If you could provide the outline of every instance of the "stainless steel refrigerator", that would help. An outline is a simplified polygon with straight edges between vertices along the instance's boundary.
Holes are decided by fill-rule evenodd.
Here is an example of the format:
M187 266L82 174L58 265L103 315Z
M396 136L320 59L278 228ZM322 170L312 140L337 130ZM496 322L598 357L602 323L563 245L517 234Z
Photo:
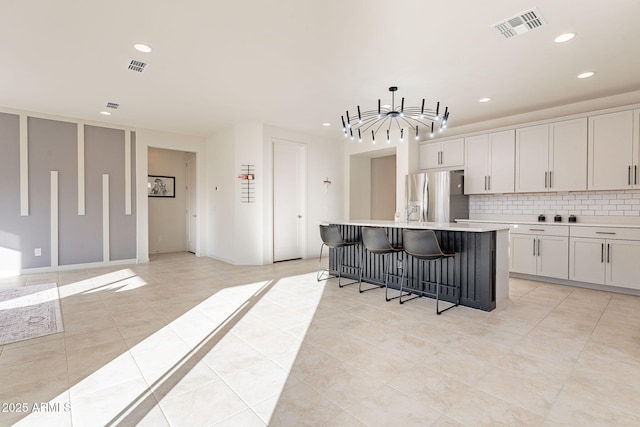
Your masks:
M468 196L464 195L464 176L463 171L440 171L411 174L406 176L405 193L406 207L404 219L409 221L432 222L444 223L453 222L457 219L469 219L469 205Z

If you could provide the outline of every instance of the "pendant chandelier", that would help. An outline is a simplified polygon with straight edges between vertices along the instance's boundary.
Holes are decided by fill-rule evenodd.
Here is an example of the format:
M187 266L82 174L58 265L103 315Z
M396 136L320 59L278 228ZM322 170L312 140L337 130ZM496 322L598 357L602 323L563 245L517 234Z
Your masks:
M355 115L346 111L346 117L341 115L344 135L353 139L357 138L360 143L364 135L371 131L372 143L376 144L376 137L381 129L386 131L386 142L390 143L390 131L397 128L400 132L400 142L404 141L406 127L410 134L415 134L415 140L419 139L419 130L429 130L432 138L435 130L441 131L446 128L449 115L448 106L440 114L440 102L437 102L435 109L425 108L425 99L422 99L421 106L405 107L405 98L402 98L400 105L395 106L395 93L398 88L393 86L389 88L392 99L391 105L382 105L379 98L377 110L361 111L359 104Z

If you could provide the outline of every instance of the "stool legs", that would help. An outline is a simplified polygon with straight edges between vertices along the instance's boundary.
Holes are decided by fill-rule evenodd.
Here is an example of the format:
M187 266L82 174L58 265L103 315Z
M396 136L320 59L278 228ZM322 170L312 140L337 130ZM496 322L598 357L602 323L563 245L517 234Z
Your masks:
M435 297L436 303L436 314L438 315L454 307L460 306L460 295L461 287L457 280L457 277L455 265L455 257L453 257L454 264L453 273L453 286L449 285L442 285L441 281L442 279L442 258L431 260L426 260L429 264L430 268L433 261L436 267L436 289L435 294L427 293L431 296ZM439 297L442 287L454 287L456 294L456 303L442 310L439 309ZM400 283L400 295L394 298L399 298L399 303L402 304L413 299L421 297L421 293L418 294L410 298L404 299L402 297L412 294L410 290L403 294L403 287L406 275L406 263L403 263L403 270ZM448 265L448 258L447 260L447 267ZM409 279L407 276L407 282Z

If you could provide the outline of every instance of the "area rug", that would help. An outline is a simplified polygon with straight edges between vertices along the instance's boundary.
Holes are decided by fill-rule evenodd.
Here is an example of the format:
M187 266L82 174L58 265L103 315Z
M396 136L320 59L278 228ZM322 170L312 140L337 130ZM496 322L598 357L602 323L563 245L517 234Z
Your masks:
M58 289L55 283L48 283L0 290L0 345L6 344L57 333L63 332L63 326L60 307Z

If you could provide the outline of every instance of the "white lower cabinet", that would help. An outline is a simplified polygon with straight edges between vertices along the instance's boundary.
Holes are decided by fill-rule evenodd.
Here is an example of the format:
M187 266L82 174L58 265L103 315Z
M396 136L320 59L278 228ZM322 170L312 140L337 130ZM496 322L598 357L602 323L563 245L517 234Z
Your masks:
M584 282L635 289L640 289L640 230L636 229L572 227L570 242L570 270L569 279Z
M511 250L510 267L510 272L564 279L568 279L569 231L567 226L555 226L531 227L525 226L517 228L512 228L510 236L510 246Z

